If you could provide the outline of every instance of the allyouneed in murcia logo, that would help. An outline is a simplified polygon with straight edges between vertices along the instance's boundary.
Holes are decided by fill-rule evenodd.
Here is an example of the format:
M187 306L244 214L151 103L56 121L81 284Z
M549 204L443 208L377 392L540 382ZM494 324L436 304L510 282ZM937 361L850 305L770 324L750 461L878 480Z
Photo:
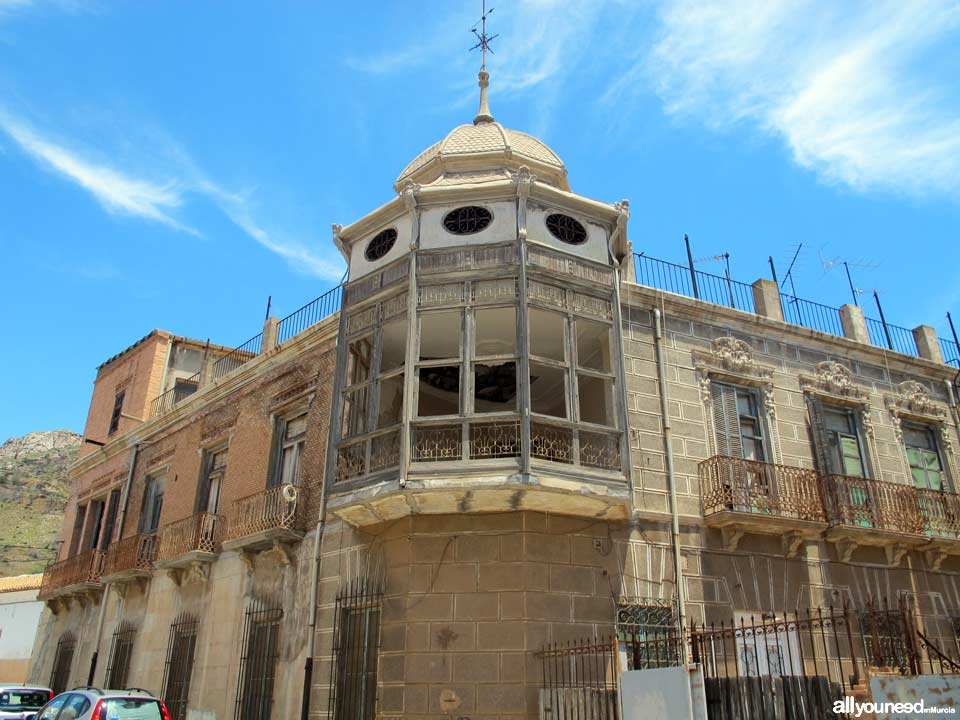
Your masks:
M883 702L879 703L871 702L861 703L849 696L841 700L835 701L833 705L833 712L837 714L845 714L851 717L858 718L865 716L870 717L877 714L898 715L910 714L915 715L919 714L934 715L954 715L956 711L955 707L941 706L927 706L924 699L912 703L906 702Z

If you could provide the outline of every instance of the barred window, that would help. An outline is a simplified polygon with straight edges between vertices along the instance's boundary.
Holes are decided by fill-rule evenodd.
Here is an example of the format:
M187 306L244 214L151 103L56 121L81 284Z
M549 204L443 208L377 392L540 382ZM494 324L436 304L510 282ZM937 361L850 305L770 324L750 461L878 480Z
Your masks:
M185 720L187 712L199 621L193 616L182 614L171 625L165 667L163 698L170 714L171 720Z
M134 624L125 621L120 623L113 635L106 676L106 686L113 689L122 689L128 687L128 675L132 657L134 642L137 630Z
M492 221L492 214L488 209L478 206L464 206L451 211L444 216L443 224L448 232L458 235L465 235L477 233L488 227Z
M377 689L377 669L379 649L382 591L364 580L352 582L338 593L333 643L333 662L331 670L329 715L335 720L372 720L375 716Z
M365 250L365 256L368 261L375 261L380 259L387 255L394 246L398 236L397 230L393 228L389 228L380 232L369 241Z
M244 644L240 664L238 690L234 720L271 720L277 659L279 654L279 634L283 611L277 601L258 601L252 603L245 616Z
M62 693L67 689L70 679L71 668L76 645L76 638L73 632L67 631L61 635L56 648L50 682L50 687L54 694Z
M552 235L563 242L573 245L579 245L584 243L587 238L587 233L585 227L577 220L570 216L558 213L550 214L546 219L546 224L547 228Z
M108 431L108 435L114 434L119 428L119 424L122 412L125 394L125 390L121 390L116 393Z
M617 604L617 633L631 670L651 669L676 665L680 658L678 626L675 606L671 599L646 598L626 598Z

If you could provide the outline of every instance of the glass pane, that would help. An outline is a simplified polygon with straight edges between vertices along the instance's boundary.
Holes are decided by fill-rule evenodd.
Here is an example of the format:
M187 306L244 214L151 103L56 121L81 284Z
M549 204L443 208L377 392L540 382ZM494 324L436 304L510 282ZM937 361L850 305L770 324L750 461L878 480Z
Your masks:
M357 384L365 381L369 379L372 349L372 342L370 337L364 337L350 343L348 357L347 378L348 384Z
M299 462L301 445L298 443L285 448L282 453L280 479L281 484L298 484L299 478Z
M578 389L581 421L609 426L615 425L615 420L613 408L612 389L613 384L611 380L604 378L600 378L579 374L578 379Z
M495 308L479 309L474 312L475 324L475 357L502 355L516 355L516 308L509 308Z
M536 356L561 361L565 360L564 343L564 317L558 313L542 310L535 308L529 308L529 325L530 353Z
M742 437L742 448L743 458L746 460L761 462L765 461L762 442L758 437Z
M421 368L419 372L418 413L419 417L459 414L460 380L460 365L447 366Z
M827 408L824 412L824 419L827 429L835 432L848 433L853 431L850 414L846 410Z
M912 447L907 447L907 453L909 465L913 468L923 468L924 466L921 457L921 452L919 449Z
M343 417L342 437L350 437L364 432L366 428L367 389L365 387L345 394Z
M458 310L454 312L440 312L422 313L420 319L420 346L419 359L424 360L430 360L460 357L461 314Z
M908 446L925 449L933 449L934 445L932 441L931 434L926 427L920 427L913 425L903 425L904 442Z
M924 467L929 470L938 472L942 469L938 452L928 451L923 453Z
M865 477L864 469L861 459L859 442L856 437L848 436L840 436L840 447L844 474L856 477Z
M737 390L737 400L738 414L745 416L756 417L757 415L755 397L751 391Z
M285 436L287 439L294 438L305 433L307 422L307 418L306 414L303 414L287 421Z
M530 377L531 411L537 413L562 418L568 418L565 381L566 370L536 363L530 363Z
M926 472L922 469L915 467L911 467L911 473L913 481L915 487L920 488L927 488Z
M403 373L393 376L378 383L378 407L377 428L381 428L400 422L402 414L403 396Z
M478 413L495 412L516 410L517 381L516 364L513 360L499 364L474 364L474 411Z
M380 372L382 373L402 366L405 361L407 329L406 317L402 316L383 325L381 332L381 355Z
M575 322L577 341L577 358L579 366L602 371L610 371L611 367L610 350L610 326L604 324L578 318Z

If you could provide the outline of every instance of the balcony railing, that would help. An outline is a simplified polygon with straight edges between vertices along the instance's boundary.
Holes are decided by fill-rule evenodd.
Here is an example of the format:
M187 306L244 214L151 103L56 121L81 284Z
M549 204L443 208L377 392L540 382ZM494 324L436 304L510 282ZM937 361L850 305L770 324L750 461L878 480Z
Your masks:
M748 512L818 522L826 521L820 495L818 476L814 470L759 462L724 456L715 456L700 463L699 469L705 516L727 511L736 512Z
M41 598L48 598L58 590L75 585L90 583L99 583L102 575L104 562L104 553L98 550L90 550L50 565L45 569L39 594Z
M922 522L924 534L933 537L960 538L960 495L950 492L925 489L916 489L917 501Z
M924 534L924 525L917 499L917 489L910 485L839 475L831 475L821 478L829 522L833 525L867 528L910 534Z
M223 532L224 520L221 515L203 512L162 527L156 561L170 561L191 552L210 553L218 552Z
M272 530L300 529L303 505L300 495L303 489L290 485L283 485L268 489L250 496L235 501L229 511L226 535L225 539L232 540L245 537Z
M159 543L159 535L155 532L140 534L120 540L112 544L107 552L103 573L107 576L126 571L148 571L152 570Z

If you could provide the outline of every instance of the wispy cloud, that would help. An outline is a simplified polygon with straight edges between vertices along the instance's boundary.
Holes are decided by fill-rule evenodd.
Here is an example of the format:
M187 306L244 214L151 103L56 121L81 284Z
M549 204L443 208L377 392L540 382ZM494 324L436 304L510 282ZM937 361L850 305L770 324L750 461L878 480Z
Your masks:
M937 52L960 29L960 5L954 0L935 0L911 2L826 3L798 0L710 3L693 0L674 0L661 6L659 35L650 52L607 89L606 100L628 100L638 78L654 86L667 112L718 129L745 123L784 140L796 162L827 180L862 190L877 189L915 194L960 192L960 97L948 69L943 82L937 82Z
M0 130L10 137L22 151L44 168L57 174L88 192L109 212L159 223L196 237L202 236L200 231L182 219L191 201L202 200L213 203L227 218L250 238L271 252L285 259L297 270L330 279L339 279L342 269L311 251L307 244L288 232L269 231L263 222L254 218L255 201L252 194L232 192L203 172L183 149L161 137L153 137L158 146L156 156L151 158L153 167L144 170L142 161L137 169L115 167L98 158L105 156L104 148L97 152L76 142L50 138L50 133L42 133L26 122L0 109Z

